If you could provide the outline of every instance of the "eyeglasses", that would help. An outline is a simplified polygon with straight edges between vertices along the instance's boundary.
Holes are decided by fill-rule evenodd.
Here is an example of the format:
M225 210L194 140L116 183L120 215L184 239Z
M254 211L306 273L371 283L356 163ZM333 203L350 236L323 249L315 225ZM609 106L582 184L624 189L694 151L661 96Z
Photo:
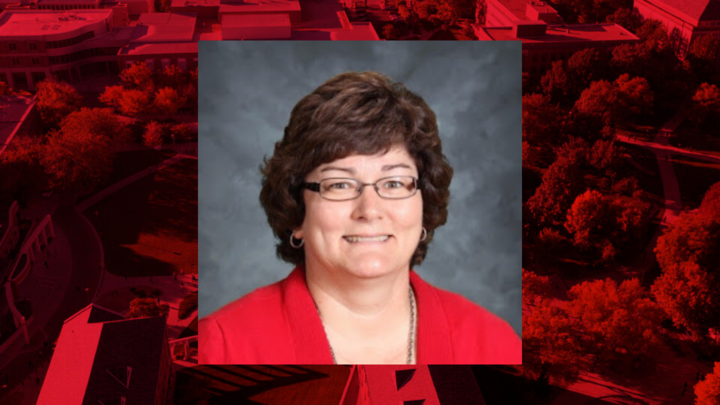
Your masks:
M332 178L324 179L319 182L303 183L302 186L307 189L319 193L321 197L328 200L339 201L351 200L360 197L365 186L372 186L380 197L386 199L403 199L411 197L416 194L418 187L419 179L411 176L393 176L379 179L376 183L362 183L356 179L348 178Z

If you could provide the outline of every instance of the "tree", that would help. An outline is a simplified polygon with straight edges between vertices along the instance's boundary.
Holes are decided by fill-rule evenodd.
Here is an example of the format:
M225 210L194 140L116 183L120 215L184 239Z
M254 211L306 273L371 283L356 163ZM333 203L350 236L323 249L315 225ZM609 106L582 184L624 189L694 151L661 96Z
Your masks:
M166 87L160 89L156 92L154 102L153 102L155 110L160 113L168 114L169 115L176 114L179 109L183 107L187 100L178 93L174 88Z
M615 23L632 32L636 32L643 22L642 16L637 13L630 7L624 7L618 9L612 14L608 15L606 18L606 22L611 23Z
M612 53L612 57L610 64L618 75L626 73L634 77L643 74L647 74L653 64L653 60L652 49L646 43L637 43L635 44L623 44L615 48Z
M52 132L48 135L47 142L43 151L42 162L46 172L50 178L51 186L55 188L70 189L82 192L89 192L108 177L112 169L112 162L114 155L111 140L104 136L90 132L80 131L65 132L61 130Z
M408 7L404 4L400 4L397 9L398 9L398 14L406 21L407 21L410 15L410 13Z
M706 212L709 204L697 211L683 213L675 222L658 240L655 251L662 273L652 288L658 302L665 310L677 326L685 327L697 336L702 337L709 328L717 328L720 323L720 219L712 210ZM716 190L711 188L710 201Z
M693 41L688 54L688 59L697 75L701 81L708 81L716 84L720 84L720 74L717 73L720 66L720 40L716 39L713 35L703 35L698 37Z
M664 270L684 262L696 263L705 269L717 271L720 266L720 219L705 215L701 212L684 212L665 233L658 238L655 252L660 267Z
M132 90L123 90L122 97L119 102L118 106L121 114L131 116L136 116L144 113L148 113L151 105L150 97L147 93L140 90L130 89Z
M567 63L560 61L553 62L552 68L545 74L541 80L544 93L551 95L552 99L556 101L560 101L566 104L576 100L583 90L587 88L591 82L603 79L606 73L609 62L608 57L594 48L587 48L576 52L568 59Z
M625 349L629 354L637 356L645 354L651 348L659 343L658 327L662 318L662 311L657 308L637 279L625 280L618 286L614 280L609 278L605 280L587 281L572 287L568 292L569 299L567 306L569 315L577 320L579 327L589 339L590 347L594 349L599 359L611 359L615 357L619 349Z
M559 147L554 148L553 151L557 159L564 159L579 167L586 164L589 147L587 143L584 139L576 137L570 137L564 144Z
M388 23L383 28L383 36L388 40L394 40L398 39L398 35L399 35L397 28L392 24Z
M577 380L580 371L585 368L585 364L580 343L580 338L574 328L573 322L562 309L551 305L547 302L542 302L528 315L524 316L522 321L523 353L522 371L525 376L539 381L545 385L552 380L556 384L566 385Z
M170 130L174 136L176 141L186 141L197 140L196 135L186 123L180 123L173 126Z
M647 228L647 220L645 216L647 205L631 198L605 196L594 190L589 190L577 197L568 211L565 227L573 236L573 244L582 249L596 252L601 259L606 262L614 260L616 255L640 241Z
M527 205L533 216L536 226L542 227L549 226L560 226L564 220L564 217L575 198L581 191L583 187L583 179L576 164L567 159L559 159L550 166L543 176L543 181L534 194L528 201Z
M159 76L158 85L159 88L168 87L175 89L181 88L188 83L188 74L184 73L177 65L171 64L165 67L164 67Z
M604 122L610 122L613 118L614 108L618 101L618 94L617 90L613 84L604 80L592 82L587 89L583 91L580 97L575 104L575 110L579 113L598 117L602 117Z
M720 114L720 90L717 86L706 83L702 83L697 90L694 96L691 111L689 117L694 122L699 125L705 123L708 117L713 115Z
M538 297L545 297L550 296L549 278L546 276L539 276L535 273L528 270L526 271L523 267L522 272L522 299L524 304L529 305L533 305Z
M127 315L127 319L132 319L148 317L167 316L169 312L169 306L165 304L159 306L155 298L135 298L130 303L130 309Z
M694 390L697 398L695 404L698 405L715 405L720 403L720 362L715 362L713 373L706 375L704 380L697 383Z
M720 181L711 186L705 194L699 208L702 214L710 218L720 218Z
M163 124L153 121L152 121L147 124L145 132L143 136L143 144L148 147L153 148L162 145L164 132L165 132L165 127Z
M437 0L424 0L419 2L416 6L417 12L420 19L425 20L429 20L433 16L437 14L438 8L438 4Z
M16 137L3 153L0 157L0 173L2 173L2 181L0 181L0 195L9 196L13 199L19 200L20 204L24 206L34 192L44 189L47 183L47 179L41 164L43 147L40 137L22 136L24 137Z
M562 140L560 127L562 119L562 111L556 106L550 103L550 97L539 94L527 94L522 97L522 117L523 139L532 145L537 146L556 145Z
M568 59L567 66L570 82L570 89L573 95L579 95L583 89L587 88L592 81L604 79L609 65L609 60L605 53L599 51L592 46L576 52Z
M647 80L642 77L635 77L631 79L628 74L622 74L614 83L618 92L618 103L615 107L615 115L620 119L625 119L634 116L648 115L652 113L654 95Z
M697 338L702 338L709 328L720 326L720 283L717 276L712 275L696 263L687 261L671 265L663 270L661 276L657 278L652 287L652 291L658 303L670 317L676 326L685 328Z
M61 131L66 134L88 132L105 137L114 144L121 144L129 141L129 134L126 125L120 121L119 117L109 108L83 108L78 111L74 112L63 119L61 123Z
M58 125L63 118L72 112L78 110L82 105L82 96L70 85L64 82L53 79L47 79L37 83L37 106L44 124L49 128Z
M124 89L135 90L139 90L150 94L154 94L154 87L153 72L148 68L146 64L142 62L138 62L128 67L121 72L120 76Z
M548 96L553 100L560 101L568 101L571 97L570 82L566 70L564 61L560 60L556 61L553 61L550 69L548 69L541 79L541 85L543 89L543 93Z
M644 43L652 50L659 53L665 50L669 43L669 37L666 29L660 21L652 19L646 19L636 32L636 34L640 39Z
M593 1L581 0L557 0L557 4L562 5L572 12L574 19L581 23L593 23L605 21L608 16L613 14L618 8L632 8L633 4L632 0L597 0Z
M615 170L619 165L621 156L619 148L615 146L614 140L606 140L598 139L593 145L588 152L587 157L588 163L594 168L600 172L610 172Z
M466 18L471 19L475 17L476 0L444 0L448 5L452 12L452 17L455 19Z
M120 84L115 86L107 86L104 92L99 96L99 100L104 103L108 105L112 106L119 110L124 91L123 87Z

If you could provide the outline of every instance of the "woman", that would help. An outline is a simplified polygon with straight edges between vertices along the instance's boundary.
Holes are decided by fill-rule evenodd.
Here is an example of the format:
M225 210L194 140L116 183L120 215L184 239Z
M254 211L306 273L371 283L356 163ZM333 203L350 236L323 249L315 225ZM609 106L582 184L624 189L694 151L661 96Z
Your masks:
M200 364L227 364L289 363L294 364L438 364L520 364L521 341L505 322L457 294L437 289L424 282L410 267L422 263L435 230L446 222L452 171L442 152L435 115L421 98L379 72L344 73L329 80L294 106L283 140L277 143L272 158L266 159L262 170L264 177L260 200L278 242L277 256L297 266L286 279L248 294L200 321Z

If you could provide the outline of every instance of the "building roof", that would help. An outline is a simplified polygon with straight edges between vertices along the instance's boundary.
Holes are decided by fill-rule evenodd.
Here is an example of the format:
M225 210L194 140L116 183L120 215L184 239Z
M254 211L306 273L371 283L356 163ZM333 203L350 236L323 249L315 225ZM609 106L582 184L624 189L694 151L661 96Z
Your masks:
M112 10L74 10L66 12L49 11L41 10L5 10L0 16L0 37L4 38L13 37L22 37L36 35L60 34L70 32L82 27L111 18L112 14Z
M36 0L36 5L46 5L67 4L99 4L101 0Z
M268 13L287 12L296 11L300 13L301 9L299 0L250 0L246 1L230 2L221 1L219 9L219 14L238 13ZM303 8L306 7L304 3Z
M548 25L546 31L545 35L519 38L515 37L513 33L513 27L490 27L474 26L480 40L493 40L497 41L512 40L522 40L524 46L538 44L564 43L569 44L576 43L580 44L585 43L589 45L594 42L612 42L629 43L639 41L638 37L619 25L612 23L607 23L603 24L584 24L562 25Z
M192 41L194 35L196 20L195 14L177 13L142 13L136 25L132 42L152 43L155 42L175 42Z
M171 6L171 7L175 8L194 7L218 7L220 4L220 0L173 0Z
M38 399L38 404L75 403L97 403L101 401L106 403L121 396L126 397L128 403L153 403L160 370L163 342L165 338L165 317L156 317L126 320L120 315L101 307L91 304L66 320L61 332ZM126 388L118 379L129 382Z
M527 15L527 8L528 4L540 13L556 13L557 11L546 2L538 0L497 0L498 3L503 6L515 16L518 20L525 21L529 21L530 19Z
M529 0L497 0L498 3L503 6L509 11L518 19L524 21L530 20L529 19L526 14L526 7Z
M122 48L117 55L171 55L192 53L197 54L198 52L198 42L190 42L164 43L143 43L131 44Z
M284 13L278 13L276 14L244 14L228 15L223 17L222 27L290 27L290 18L288 14Z
M700 21L705 21L720 20L720 1L714 0L639 0L653 5L665 11L670 14L696 24Z

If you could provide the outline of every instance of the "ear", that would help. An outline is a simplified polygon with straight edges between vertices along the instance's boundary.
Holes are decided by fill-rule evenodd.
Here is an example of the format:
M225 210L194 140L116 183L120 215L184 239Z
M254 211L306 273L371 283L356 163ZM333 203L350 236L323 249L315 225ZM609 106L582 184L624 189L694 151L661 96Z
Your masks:
M296 239L302 239L304 238L303 233L302 226L299 227L293 230L293 237Z

